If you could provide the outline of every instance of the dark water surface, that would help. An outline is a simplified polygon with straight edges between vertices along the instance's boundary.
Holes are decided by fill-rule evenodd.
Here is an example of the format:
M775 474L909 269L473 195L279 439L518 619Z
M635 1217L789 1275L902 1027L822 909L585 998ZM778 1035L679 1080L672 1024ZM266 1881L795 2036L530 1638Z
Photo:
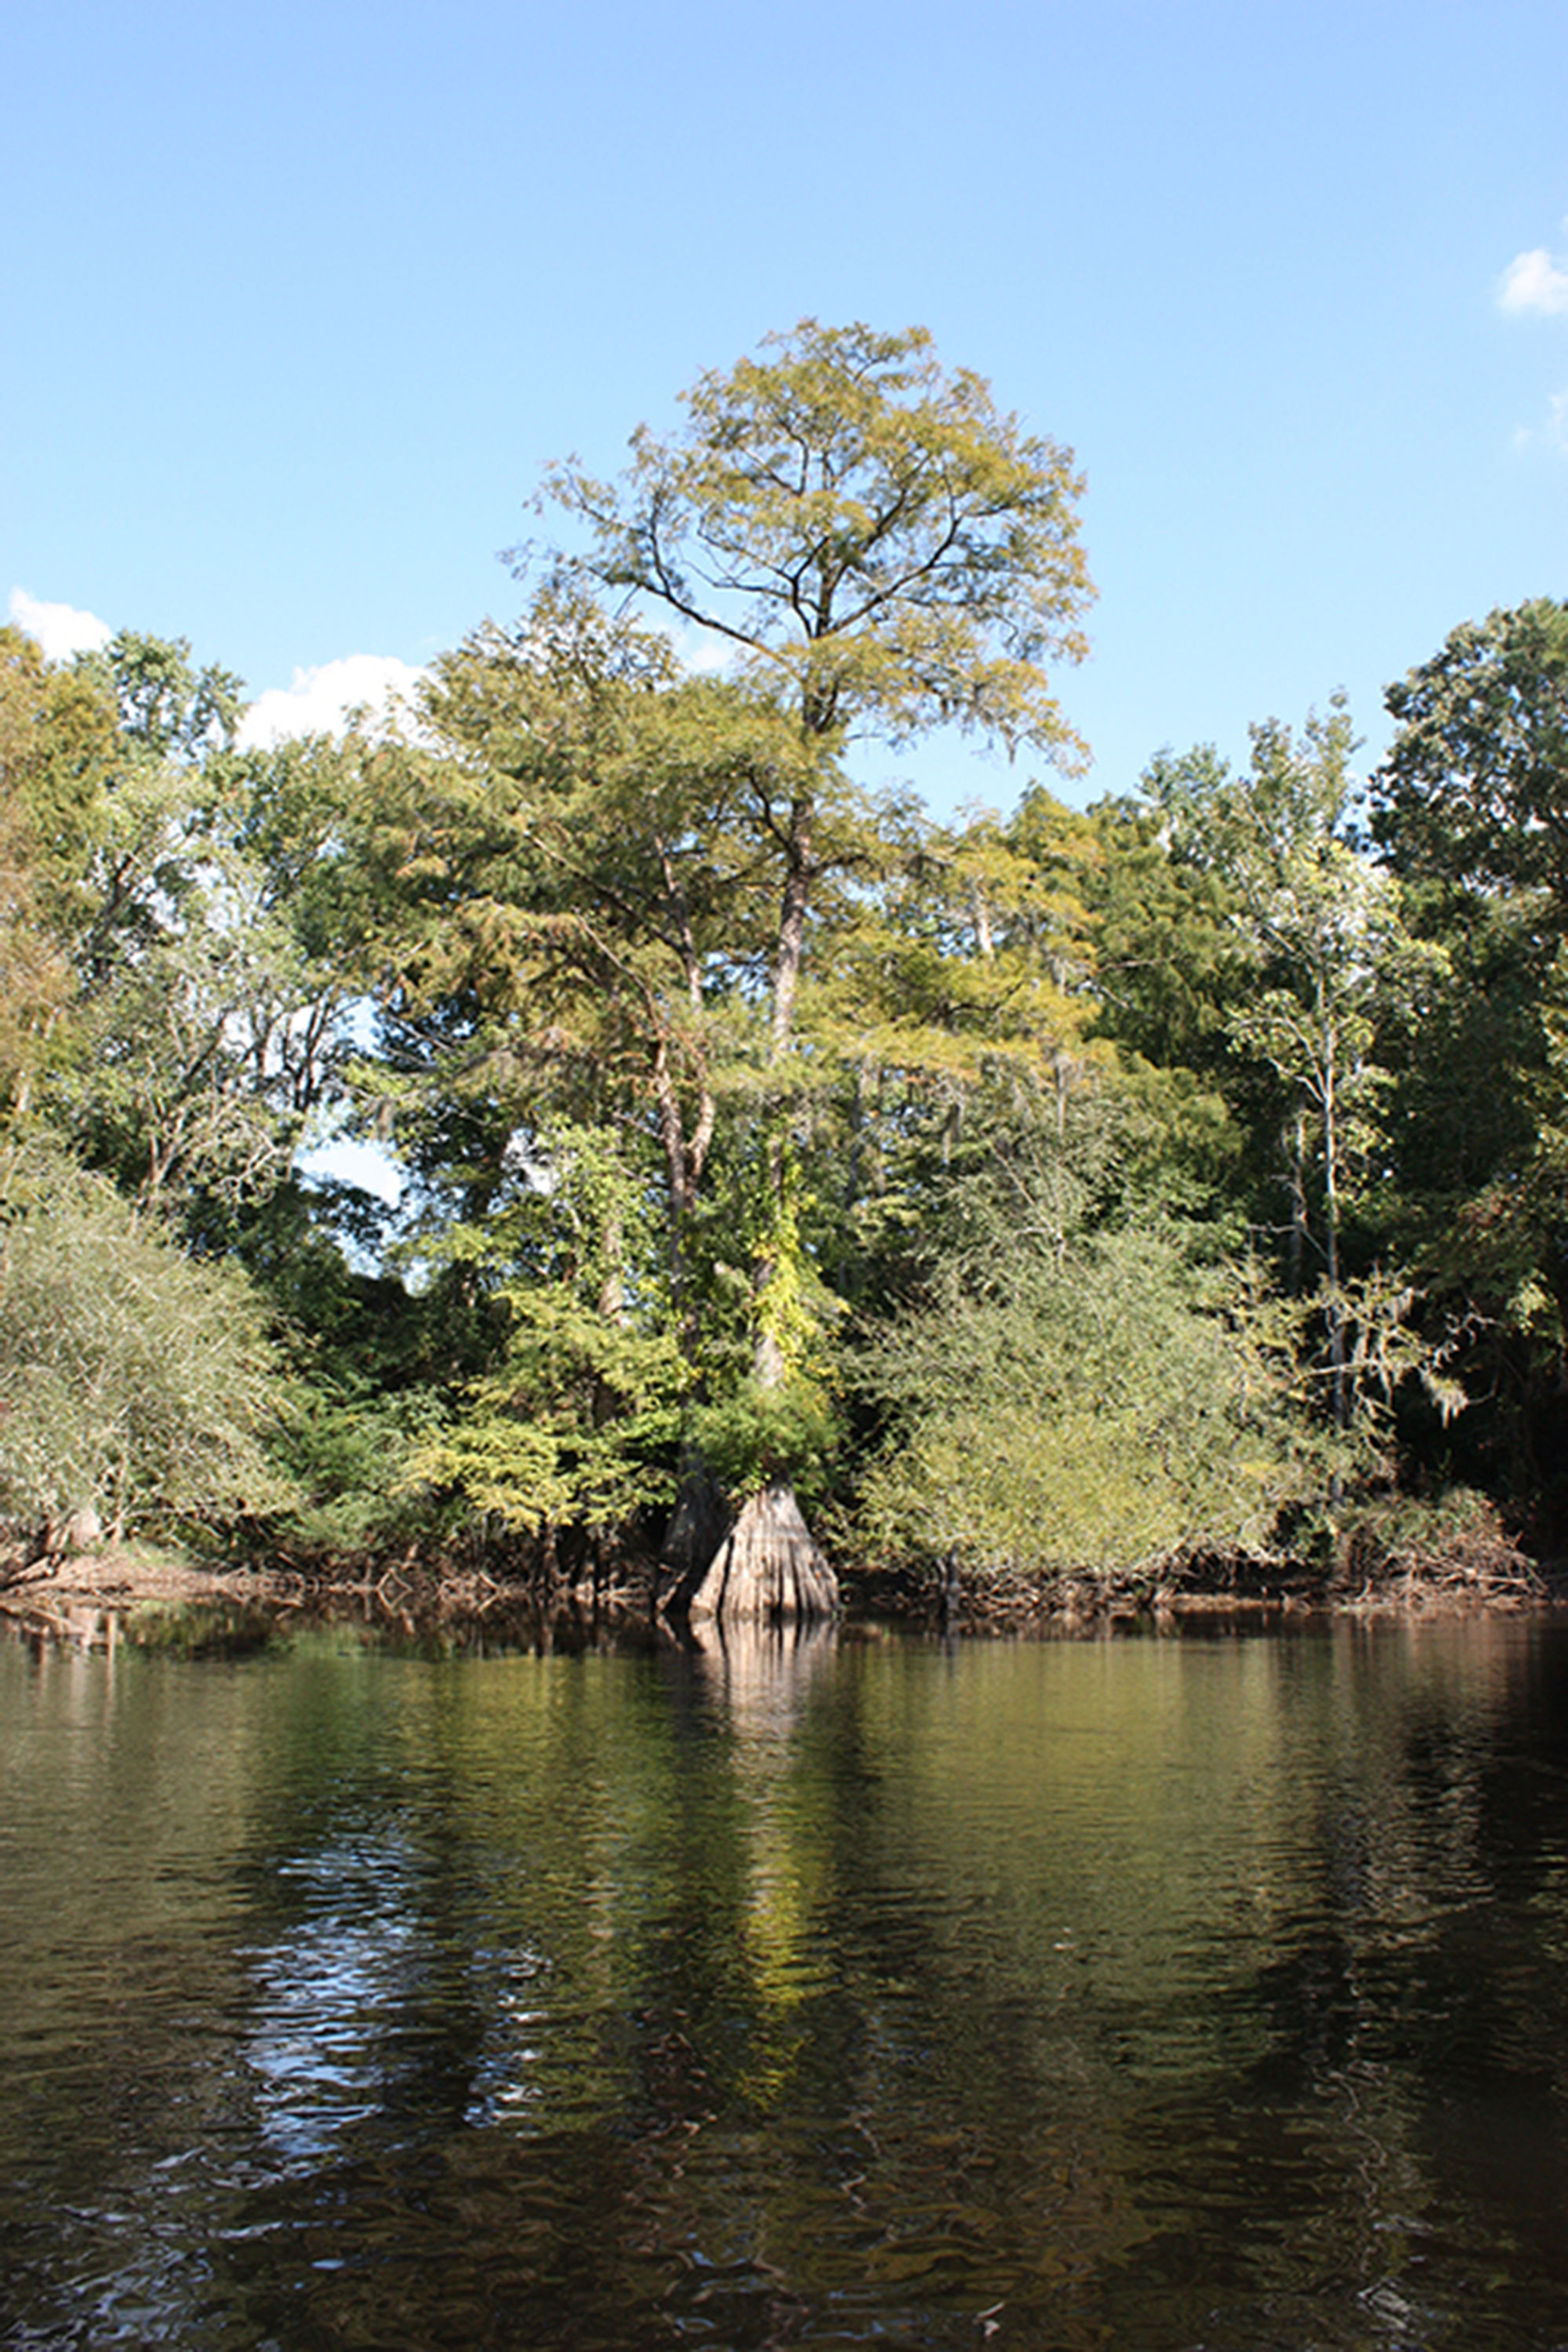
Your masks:
M996 2347L1237 2352L1568 2346L1568 1634L1557 1624L1490 1624L958 1649L843 1639L689 1654L479 1657L390 1654L344 1629L226 1661L0 1643L0 2343L19 2347Z

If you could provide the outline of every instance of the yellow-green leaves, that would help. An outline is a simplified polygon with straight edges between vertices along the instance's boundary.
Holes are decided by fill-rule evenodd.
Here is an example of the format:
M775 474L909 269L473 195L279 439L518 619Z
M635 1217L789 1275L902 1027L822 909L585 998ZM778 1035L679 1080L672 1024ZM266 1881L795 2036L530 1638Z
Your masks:
M407 1483L456 1489L475 1512L497 1514L508 1527L534 1534L566 1523L602 1528L625 1528L645 1511L671 1501L685 1377L672 1334L634 1329L560 1284L527 1284L505 1291L510 1320L504 1355L494 1371L470 1385L461 1414L415 1451Z
M1070 766L1081 751L1055 699L1046 664L1082 658L1081 616L1093 593L1077 532L1081 482L1069 452L999 409L980 376L941 368L924 329L884 335L859 324L835 330L809 319L729 372L705 373L685 396L686 428L667 440L640 428L622 482L606 485L567 465L550 473L545 492L590 527L592 551L565 567L615 590L632 590L728 643L749 672L795 709L807 734L833 738L856 726L900 741L943 722L1040 750Z

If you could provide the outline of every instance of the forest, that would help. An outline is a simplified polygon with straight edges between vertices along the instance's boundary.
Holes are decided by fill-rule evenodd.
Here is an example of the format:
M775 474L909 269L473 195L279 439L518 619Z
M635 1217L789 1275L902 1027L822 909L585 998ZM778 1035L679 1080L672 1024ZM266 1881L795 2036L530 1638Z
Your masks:
M394 1559L562 1589L660 1591L677 1606L812 1613L859 1588L1021 1610L1089 1587L1145 1593L1296 1574L1343 1591L1493 1579L1553 1560L1568 1520L1568 604L1542 598L1464 622L1387 694L1392 746L1367 777L1344 700L1255 724L1245 771L1205 747L1155 750L1143 776L1077 809L1058 794L1087 764L1064 692L1092 604L1075 458L936 357L928 336L805 323L686 393L679 430L637 434L619 478L555 467L540 490L541 541L513 553L521 611L436 659L414 706L325 737L242 748L243 686L179 642L123 631L105 651L53 662L16 629L0 631L0 1510L18 1561L76 1527L328 1574ZM999 746L1013 804L937 821L911 791L855 781L923 737ZM331 1145L379 1143L402 1177L395 1204L333 1172Z

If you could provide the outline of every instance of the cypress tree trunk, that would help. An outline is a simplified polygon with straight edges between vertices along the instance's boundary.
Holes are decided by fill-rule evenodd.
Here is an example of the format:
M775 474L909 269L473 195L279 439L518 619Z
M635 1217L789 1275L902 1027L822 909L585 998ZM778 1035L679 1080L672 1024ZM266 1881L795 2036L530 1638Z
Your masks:
M667 1613L682 1614L689 1608L730 1529L730 1516L716 1478L696 1453L689 1450L682 1465L680 1486L660 1552L658 1609Z
M809 1531L789 1483L770 1485L750 1498L688 1603L693 1619L712 1618L722 1623L747 1620L771 1622L819 1621L837 1614L839 1599L837 1577Z
M689 1601L690 1615L726 1623L751 1621L769 1622L820 1621L836 1615L840 1602L837 1577L811 1535L789 1481L773 1481L749 1498ZM816 875L815 791L799 791L790 809L784 893L773 954L771 1059L778 1063L790 1052L808 904ZM760 1317L755 1339L754 1377L763 1391L781 1387L788 1369L778 1338ZM781 1136L772 1150L769 1182L781 1213L785 1180L784 1145ZM832 713L808 710L804 714L806 735L826 738ZM757 1269L758 1304L775 1269L766 1263Z

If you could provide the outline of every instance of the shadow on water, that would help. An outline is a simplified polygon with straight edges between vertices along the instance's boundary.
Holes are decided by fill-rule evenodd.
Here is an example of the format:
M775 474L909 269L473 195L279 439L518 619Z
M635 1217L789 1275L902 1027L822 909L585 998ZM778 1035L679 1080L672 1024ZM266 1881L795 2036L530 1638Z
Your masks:
M8 1595L0 1632L24 1641L110 1653L121 1645L191 1659L237 1657L328 1637L384 1654L430 1657L576 1656L588 1652L636 1654L670 1646L676 1637L633 1611L581 1604L570 1596L549 1606L507 1587L493 1587L481 1597L446 1591L433 1577L415 1590L327 1586L293 1591L129 1601L74 1594L57 1600L47 1591Z
M0 2339L9 2345L716 2347L1131 2347L1153 2352L1555 2351L1568 2336L1568 1650L1549 1630L1472 1627L1244 1641L960 1647L742 1628L646 1650L441 1648L336 1623L225 1657L171 1641L97 1654L0 1646L0 1846L8 1928L0 1948Z

